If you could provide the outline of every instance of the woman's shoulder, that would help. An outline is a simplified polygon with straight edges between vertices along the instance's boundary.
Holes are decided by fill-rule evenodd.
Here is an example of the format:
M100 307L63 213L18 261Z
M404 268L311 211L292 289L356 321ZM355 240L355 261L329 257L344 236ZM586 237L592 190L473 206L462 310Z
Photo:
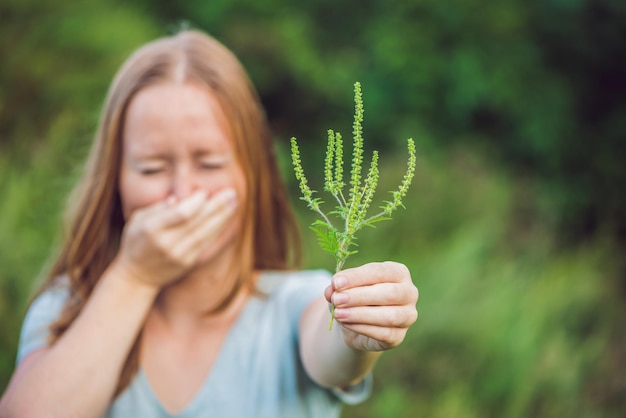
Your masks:
M323 297L325 288L330 284L331 274L325 270L302 270L300 271L261 271L257 286L259 297L255 299L259 306L264 307L264 311L268 316L270 322L275 330L279 329L277 324L282 323L287 328L280 328L287 331L285 335L293 335L297 339L298 323L303 311L311 302L317 298Z
M66 301L69 296L70 284L68 276L59 276L49 283L34 299L27 310L20 334L20 341L18 351L18 363L30 352L47 344L48 330L49 326L58 318L65 305Z
M57 276L48 283L42 286L42 290L38 292L30 304L29 311L37 310L45 306L49 306L51 304L55 305L64 304L70 292L70 281L68 275L63 275L61 276Z

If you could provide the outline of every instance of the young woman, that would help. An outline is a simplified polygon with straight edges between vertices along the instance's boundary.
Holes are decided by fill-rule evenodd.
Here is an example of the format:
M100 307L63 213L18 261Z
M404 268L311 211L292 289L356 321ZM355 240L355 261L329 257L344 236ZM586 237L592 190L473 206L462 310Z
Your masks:
M355 403L367 398L369 375L381 352L399 345L416 319L417 291L405 266L394 262L374 263L343 271L332 277L324 271L298 271L298 233L279 173L265 116L255 92L238 60L221 43L198 31L186 31L142 46L125 62L113 81L84 174L71 199L65 241L46 282L29 309L22 329L17 369L0 403L0 417L329 417L338 416L341 402ZM337 325L329 332L329 303L335 304Z

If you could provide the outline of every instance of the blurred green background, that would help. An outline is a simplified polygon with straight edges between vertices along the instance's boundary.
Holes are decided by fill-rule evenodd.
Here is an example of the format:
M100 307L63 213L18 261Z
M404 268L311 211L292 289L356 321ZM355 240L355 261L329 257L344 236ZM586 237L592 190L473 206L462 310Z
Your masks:
M383 357L376 371L374 395L363 405L345 408L343 417L622 417L626 415L626 261L626 193L626 2L615 0L467 0L255 1L75 0L3 0L0 7L0 393L4 389L13 370L20 325L31 293L59 239L61 211L90 143L108 85L119 64L139 45L188 24L216 36L240 57L263 98L306 240L307 266L333 268L332 260L318 249L312 233L304 227L314 219L300 200L288 159L287 138L295 135L305 149L304 167L310 180L321 179L326 128L351 136L353 84L360 80L364 93L366 153L381 150L380 202L400 182L406 161L405 138L414 137L418 151L417 173L405 205L392 220L359 234L360 252L348 264L391 259L407 264L420 291L419 318L403 345Z

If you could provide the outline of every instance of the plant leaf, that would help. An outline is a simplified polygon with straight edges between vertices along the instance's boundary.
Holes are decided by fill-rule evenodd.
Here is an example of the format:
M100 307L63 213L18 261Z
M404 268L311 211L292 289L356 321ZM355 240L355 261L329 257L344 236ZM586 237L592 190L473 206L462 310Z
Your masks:
M338 240L337 231L324 222L319 220L314 222L310 227L316 234L318 242L321 248L325 251L330 253L334 255L338 250Z

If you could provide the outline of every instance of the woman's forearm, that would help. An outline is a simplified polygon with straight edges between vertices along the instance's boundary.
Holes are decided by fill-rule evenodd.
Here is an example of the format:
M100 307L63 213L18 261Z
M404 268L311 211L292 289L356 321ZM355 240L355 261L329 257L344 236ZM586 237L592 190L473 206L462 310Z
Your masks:
M370 372L380 356L381 352L355 350L345 344L342 333L346 331L338 323L329 332L328 327L330 316L326 300L319 298L308 306L302 316L300 323L300 347L301 357L305 368L310 377L319 384L325 387L345 387L356 384Z
M27 357L16 372L0 404L0 417L82 417L101 416L110 402L115 390L122 367L157 293L157 289L130 281L123 270L113 264L104 274L83 310L70 327L54 345L33 354L33 358Z

